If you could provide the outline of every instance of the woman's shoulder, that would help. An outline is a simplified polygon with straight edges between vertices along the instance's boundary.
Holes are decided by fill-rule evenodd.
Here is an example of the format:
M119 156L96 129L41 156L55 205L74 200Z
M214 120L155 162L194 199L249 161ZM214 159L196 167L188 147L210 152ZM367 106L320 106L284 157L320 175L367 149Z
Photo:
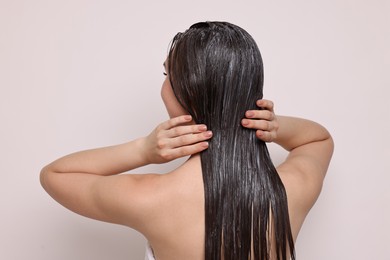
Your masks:
M127 206L136 208L136 210L131 210L137 215L136 217L141 221L137 222L137 227L132 227L144 233L154 225L166 225L168 221L177 221L174 216L182 214L183 211L191 212L195 212L203 208L203 184L200 163L198 164L195 159L189 159L179 167L165 174L150 174L128 175L133 180L134 190L129 189L126 195L132 202ZM168 211L169 218L166 217Z
M309 178L304 174L292 168L284 166L282 167L278 167L277 170L280 177L284 185L286 191L288 203L288 207L290 219L293 235L296 238L303 223L307 215L312 207L316 201L321 191L322 187L322 181Z

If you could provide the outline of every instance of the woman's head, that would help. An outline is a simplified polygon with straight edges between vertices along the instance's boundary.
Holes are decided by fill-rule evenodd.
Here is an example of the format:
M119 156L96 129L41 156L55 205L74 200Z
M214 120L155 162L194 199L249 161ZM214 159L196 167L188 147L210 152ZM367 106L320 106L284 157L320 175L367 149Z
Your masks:
M165 105L170 118L173 118L181 115L188 114L188 113L182 106L178 101L173 91L169 78L168 74L164 81L161 90L161 96L163 101ZM164 63L164 67L166 67L166 63Z
M232 24L224 22L203 22L192 25L186 32L177 34L173 40L166 64L169 80L177 100L186 111L193 116L195 122L207 124L210 129L225 129L239 126L246 110L255 108L255 100L262 98L263 76L263 68L262 59L258 48L252 37L244 30Z

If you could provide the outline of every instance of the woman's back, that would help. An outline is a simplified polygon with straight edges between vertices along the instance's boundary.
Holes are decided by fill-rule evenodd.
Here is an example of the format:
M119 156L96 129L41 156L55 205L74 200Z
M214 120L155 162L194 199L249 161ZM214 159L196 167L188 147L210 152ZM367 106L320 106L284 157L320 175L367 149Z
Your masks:
M152 203L144 203L148 208L141 211L149 213L145 218L144 212L140 217L144 222L140 228L134 227L145 235L151 246L155 255L156 259L161 260L190 259L195 260L204 260L204 187L203 183L200 159L200 155L195 155L185 162L182 166L167 174L159 175L147 175L143 176L148 180L143 183L146 187L144 196ZM303 175L297 172L293 173L285 172L282 170L280 176L286 189L289 205L291 226L294 239L295 241L305 217L318 195L315 191L308 189ZM321 187L315 188L319 192Z
M199 156L193 156L179 168L167 174L159 175L153 175L154 180L152 185L150 181L145 182L146 186L153 185L153 192L146 192L144 195L150 199L151 203L146 210L150 212L149 219L144 219L145 226L138 231L144 234L151 245L155 254L157 259L161 260L168 259L204 259L204 195L202 175Z

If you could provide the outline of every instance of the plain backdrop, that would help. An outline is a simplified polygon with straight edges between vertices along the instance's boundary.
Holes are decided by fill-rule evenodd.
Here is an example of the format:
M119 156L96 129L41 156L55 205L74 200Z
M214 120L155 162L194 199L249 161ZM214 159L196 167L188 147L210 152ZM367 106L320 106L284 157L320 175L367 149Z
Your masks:
M232 22L244 28L255 38L263 55L265 70L265 97L276 102L276 113L312 119L326 126L333 135L335 142L335 153L320 197L307 218L297 242L297 255L299 260L359 259L390 260L390 199L388 162L390 158L390 99L390 2L386 0L270 1L214 1L208 0L188 1L176 0L154 1L109 0L104 1L80 0L63 1L47 0L0 0L0 259L9 260L37 259L44 260L93 259L97 260L114 259L122 260L143 259L145 241L142 235L128 228L87 219L71 212L59 205L46 194L39 184L39 172L44 165L61 156L79 150L121 143L147 134L158 124L168 118L160 96L163 66L169 42L176 33L199 21L220 20ZM166 172L179 164L181 160L165 165L153 165L136 170L138 172ZM287 153L271 143L270 147L275 163L281 162Z

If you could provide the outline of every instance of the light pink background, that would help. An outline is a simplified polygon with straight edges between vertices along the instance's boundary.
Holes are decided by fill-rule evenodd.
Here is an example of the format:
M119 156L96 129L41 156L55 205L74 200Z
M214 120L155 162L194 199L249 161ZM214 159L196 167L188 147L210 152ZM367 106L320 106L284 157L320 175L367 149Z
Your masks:
M388 260L390 251L390 194L389 190L390 128L390 76L390 6L387 0L355 1L340 0L320 1L212 1L208 0L188 1L175 0L155 1L98 1L0 0L0 175L0 259L11 260L37 259L45 260L93 259L98 260L115 259L120 260L143 259L145 241L141 235L127 228L86 219L66 210L52 200L39 185L38 175L41 167L60 156L78 150L124 142L146 134L167 117L159 92L163 77L163 64L169 42L176 32L182 31L194 22L208 20L225 20L242 26L256 38L263 55L265 67L265 96L275 101L277 113L311 118L325 125L332 132L336 144L334 157L320 198L308 217L296 245L299 260L360 259ZM169 165L145 167L138 172L164 172L180 163L175 162ZM270 146L276 163L283 159L285 152L274 146Z

